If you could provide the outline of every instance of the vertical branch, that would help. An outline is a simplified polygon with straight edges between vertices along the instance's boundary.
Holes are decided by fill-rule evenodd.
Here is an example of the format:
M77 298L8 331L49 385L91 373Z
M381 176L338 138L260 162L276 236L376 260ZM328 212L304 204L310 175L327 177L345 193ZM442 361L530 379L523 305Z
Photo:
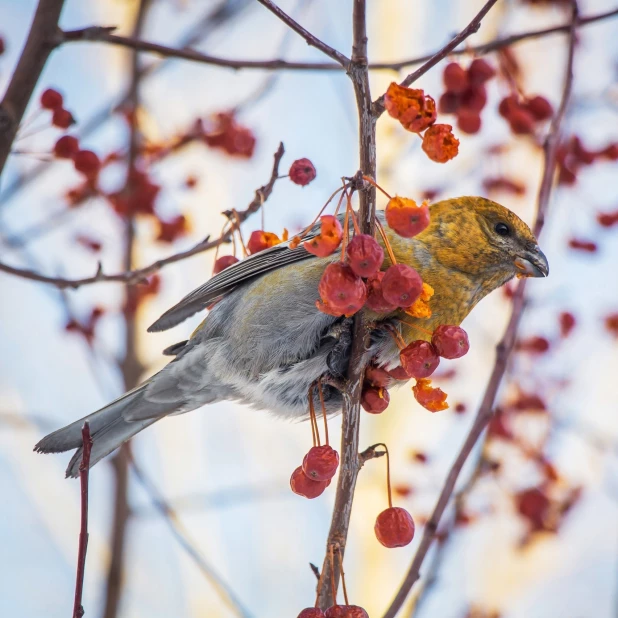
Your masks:
M0 176L8 157L22 119L35 87L50 54L58 43L58 23L63 6L65 0L40 0L37 7L25 45L5 94L0 104Z
M336 594L346 543L356 483L361 464L358 456L359 446L360 404L364 366L363 361L368 339L368 329L362 314L357 314L354 320L353 341L342 415L341 464L332 519L327 542L326 555L319 584L318 604L323 610L334 603L333 588ZM359 166L362 174L375 178L376 170L376 144L375 121L371 111L371 96L368 69L366 21L366 0L354 0L353 13L353 48L348 74L353 84L357 105L359 120ZM374 228L376 194L374 186L366 186L360 181L359 197L360 201L359 220L362 232L373 234ZM329 549L339 547L332 565L329 559ZM335 586L329 585L334 578Z
M89 473L92 442L88 421L86 421L82 429L82 437L83 449L82 460L79 467L79 472L81 491L81 521L79 539L77 567L75 592L73 614L73 618L82 618L84 611L82 604L83 587L85 571L85 566L88 538L88 505Z
M129 515L128 496L128 469L130 453L130 443L124 443L112 461L114 467L115 481L114 512L112 525L111 560L108 570L104 612L104 618L117 618L121 595L124 570L126 530ZM137 355L136 344L137 339L135 314L137 288L129 283L126 288L126 296L124 313L125 329L125 354L121 364L124 387L127 392L138 384L143 368ZM137 111L139 104L139 82L140 78L139 53L136 49L132 55L131 78L128 100L130 108L128 116L130 120L129 154L125 190L131 192L141 140L137 120ZM135 225L132 215L127 214L125 231L124 264L125 270L131 270L134 264L135 236ZM150 0L140 0L133 33L133 37L140 38Z

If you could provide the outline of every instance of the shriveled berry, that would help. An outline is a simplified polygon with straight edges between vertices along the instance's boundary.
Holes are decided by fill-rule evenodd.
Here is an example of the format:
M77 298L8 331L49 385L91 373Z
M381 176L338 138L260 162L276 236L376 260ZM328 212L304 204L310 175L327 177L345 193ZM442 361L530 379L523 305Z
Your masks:
M63 104L63 96L57 90L49 88L45 90L41 95L40 100L41 106L46 109L53 110L60 108Z
M352 271L350 267L342 263L332 263L326 267L319 283L318 290L323 303L316 302L318 309L332 315L352 315L361 309L367 298L367 289L362 279Z
M460 109L457 118L457 127L464 133L472 135L479 132L482 123L480 115L476 112L466 109Z
M372 278L367 281L367 293L366 306L373 311L380 313L389 313L395 310L397 306L386 301L383 295L382 286L382 281L384 276L384 272L378 272L375 277Z
M534 131L534 118L530 112L522 108L517 108L512 111L508 117L510 127L514 134L519 135L532 134Z
M361 404L364 410L373 414L380 414L387 408L390 402L390 396L386 388L368 385L363 388L361 399Z
M79 151L79 144L78 139L73 136L65 135L58 139L54 146L53 152L56 157L70 159Z
M448 409L447 396L440 388L433 388L431 385L431 380L423 378L424 379L417 379L416 383L412 388L415 399L418 403L431 412L436 412Z
M376 536L379 542L386 547L390 548L401 547L408 545L413 540L415 529L414 521L408 511L400 507L390 507L381 512L377 517L374 528Z
M390 376L388 372L384 369L380 367L373 365L369 365L365 371L365 382L373 386L378 387L388 387L392 381Z
M326 257L332 254L340 245L343 235L343 229L338 219L332 215L325 215L320 217L321 225L321 230L319 234L308 240L303 243L303 247L309 252L319 257Z
M534 118L536 121L543 121L549 119L553 114L553 108L549 101L544 97L536 95L538 96L533 97L527 101L526 108Z
M305 456L303 462L302 467L305 474L308 478L317 481L326 481L331 479L336 473L339 463L339 456L336 450L328 445L313 446Z
M468 69L468 79L470 84L475 85L483 84L488 81L496 75L496 71L486 60L479 58L473 60Z
M382 293L386 301L402 308L410 307L419 297L422 291L422 279L415 269L405 264L396 264L389 267L385 272L382 282Z
M449 91L457 93L462 93L468 87L469 81L467 72L459 63L451 62L445 68L443 74L443 81L446 88Z
M309 499L313 499L321 495L330 484L330 479L326 481L315 481L306 476L301 465L292 473L290 480L290 486L293 492Z
M434 124L423 135L422 149L431 160L440 163L444 163L454 158L458 154L459 140L452 134L452 126L447 124Z
M92 179L96 177L100 169L101 164L98 156L93 152L89 150L80 150L73 156L74 168L88 178Z
M432 343L440 356L447 359L455 359L463 356L469 351L469 340L466 331L459 326L449 325L440 325L435 330L432 336Z
M281 241L277 235L273 233L260 230L255 230L251 235L247 244L247 248L250 254L254 254L258 252L273 246L279 244Z
M325 613L325 618L369 618L367 612L361 607L354 605L334 605L327 609Z
M428 341L418 340L411 343L400 352L400 359L401 365L409 376L415 378L426 378L433 374L440 362L440 358L437 351L433 345Z
M230 255L225 255L227 256L222 256L218 258L215 262L213 270L213 274L217 274L235 263L239 261L237 257Z
M348 264L354 273L361 277L367 278L375 276L379 270L384 260L384 252L382 248L375 239L371 235L363 234L356 234L349 243L347 249Z
M430 214L428 205L424 201L419 207L413 199L396 196L390 199L386 206L385 213L386 220L388 224L396 233L405 238L410 238L415 236L424 230L429 225L430 219Z
M300 158L302 159L295 160L292 164L289 171L289 177L292 182L301 186L305 186L315 179L317 174L315 167L309 159L305 158Z
M325 614L323 613L321 609L313 607L314 608L307 608L301 611L297 618L325 618Z

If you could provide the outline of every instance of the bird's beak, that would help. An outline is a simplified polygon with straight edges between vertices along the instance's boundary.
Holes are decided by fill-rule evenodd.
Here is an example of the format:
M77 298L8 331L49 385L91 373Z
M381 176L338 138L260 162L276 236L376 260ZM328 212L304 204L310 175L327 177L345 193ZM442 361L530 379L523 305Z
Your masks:
M547 277L549 273L549 266L547 258L537 245L533 248L525 251L522 255L517 257L514 261L515 266L520 271L521 276L532 277Z

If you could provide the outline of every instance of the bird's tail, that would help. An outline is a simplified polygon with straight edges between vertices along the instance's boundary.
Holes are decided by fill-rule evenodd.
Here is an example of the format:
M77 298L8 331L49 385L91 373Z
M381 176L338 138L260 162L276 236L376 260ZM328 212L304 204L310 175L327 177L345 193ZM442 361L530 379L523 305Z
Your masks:
M58 453L74 449L78 449L72 458L66 471L66 477L74 477L78 476L82 453L82 429L84 422L88 421L93 442L90 461L91 467L126 441L148 426L159 420L162 416L153 417L131 421L125 419L124 413L128 410L141 402L146 383L122 396L99 410L48 435L36 444L34 451L42 453Z

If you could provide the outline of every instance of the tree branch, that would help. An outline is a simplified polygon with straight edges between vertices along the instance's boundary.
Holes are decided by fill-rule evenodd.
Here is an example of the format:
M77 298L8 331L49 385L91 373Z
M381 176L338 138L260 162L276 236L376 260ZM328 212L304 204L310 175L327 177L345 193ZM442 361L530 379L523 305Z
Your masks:
M275 4L270 0L258 0L261 4L269 10L291 29L305 39L308 45L314 47L338 63L347 70L350 60L346 56L328 45L316 37L283 11Z
M494 402L507 366L507 362L516 342L517 332L524 311L526 279L521 279L514 294L511 315L503 336L496 348L496 360L480 406L472 426L456 459L451 468L430 518L425 527L419 547L403 582L392 603L383 618L394 618L405 601L415 582L419 579L421 567L436 533L441 518L449 502L462 468L492 417ZM561 127L572 90L574 55L578 22L578 8L574 0L569 35L569 47L565 78L560 106L552 121L544 146L544 168L537 201L537 212L533 229L537 238L542 230L555 174L556 162L556 151L560 139Z
M85 572L85 565L88 541L88 504L89 482L89 472L92 441L88 422L86 421L83 426L82 431L82 439L83 447L82 460L79 467L79 472L81 491L81 521L79 537L77 568L73 614L73 618L82 618L84 611L82 604L83 587Z
M58 29L58 23L63 6L65 0L39 0L38 4L25 45L3 99L0 103L0 177L4 167L20 124L37 82L41 74L49 56L56 45L55 41Z
M115 274L104 274L100 265L94 276L77 279L71 279L43 275L32 270L15 267L0 262L0 271L29 280L53 285L60 289L76 289L83 286L103 282L121 282L127 284L144 282L146 278L170 264L181 261L199 253L210 250L230 241L233 232L250 216L258 211L270 196L279 175L279 166L284 153L284 147L281 142L274 156L274 161L270 178L267 183L255 191L255 196L246 209L236 212L235 220L229 230L216 239L212 240L207 237L191 248L154 262L143 268L126 270ZM232 211L224 211L225 216L232 217Z
M347 385L343 396L341 454L341 463L332 518L326 546L326 556L323 563L319 585L318 606L324 609L334 604L333 587L336 592L346 545L355 488L358 474L363 462L359 456L360 401L363 380L365 352L368 343L369 329L361 312L354 317L352 349L347 377ZM359 157L360 169L356 183L359 188L359 220L362 234L374 234L376 194L374 187L362 181L362 174L375 178L376 170L376 145L375 122L371 112L371 98L367 60L366 8L365 0L353 0L353 38L352 57L348 70L355 92L359 119ZM336 546L339 550L333 560L335 573L332 572L332 565L328 555L329 549ZM335 586L329 585L334 577Z
M437 52L418 69L414 72L408 75L401 83L402 86L409 86L447 56L452 51L471 35L478 32L482 20L485 16L498 0L488 0L482 8L467 26L447 44L443 48ZM374 102L372 107L373 113L376 118L380 116L384 111L384 94Z

